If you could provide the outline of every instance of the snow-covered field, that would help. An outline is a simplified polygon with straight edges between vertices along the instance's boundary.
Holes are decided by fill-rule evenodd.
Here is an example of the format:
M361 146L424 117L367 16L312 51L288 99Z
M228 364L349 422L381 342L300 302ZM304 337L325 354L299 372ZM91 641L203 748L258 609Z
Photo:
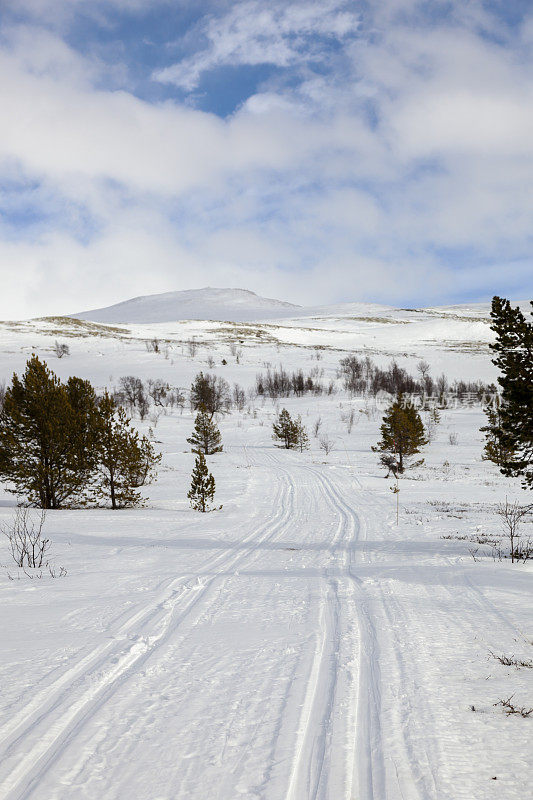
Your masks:
M3 616L0 673L0 797L7 799L182 800L522 800L531 792L531 717L507 716L495 703L512 695L516 706L533 706L533 668L502 665L491 653L533 659L532 567L493 559L491 545L478 543L502 536L494 505L508 497L526 499L517 481L501 477L493 464L481 461L483 412L478 407L444 410L435 441L425 449L426 464L400 480L400 518L396 525L396 500L370 446L376 443L382 415L372 402L347 396L336 377L338 362L348 351L367 352L383 364L393 355L414 371L417 359L426 358L436 376L444 370L453 378L494 380L488 349L491 333L483 314L442 310L369 313L369 308L356 312L252 324L186 322L104 328L58 320L0 324L0 380L20 371L34 350L63 378L73 373L91 379L97 387L112 386L123 375L160 378L187 389L198 370L211 370L249 389L266 365L323 370L323 383L336 380L336 394L284 399L278 405L301 415L311 435L316 418L336 445L327 457L313 435L308 453L275 449L270 428L277 409L270 400L255 399L219 420L225 451L209 458L223 510L203 515L190 510L186 499L193 459L186 442L194 418L187 406L137 424L145 433L150 425L164 455L158 482L147 488L145 508L113 512L101 508L47 513L46 532L53 542L51 559L68 570L67 577L30 579L10 565L6 542L0 542L0 600ZM1 490L0 522L11 519L15 498ZM71 356L58 360L53 354L54 339L69 343ZM162 353L148 352L143 341L155 335L163 341ZM345 418L354 407L356 420L349 434ZM200 343L194 356L187 342Z

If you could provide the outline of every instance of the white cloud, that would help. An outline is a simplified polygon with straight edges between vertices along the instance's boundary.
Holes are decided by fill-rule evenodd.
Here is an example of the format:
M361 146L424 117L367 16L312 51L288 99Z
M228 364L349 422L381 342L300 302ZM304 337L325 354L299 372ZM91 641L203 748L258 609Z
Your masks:
M201 30L208 43L205 49L155 73L155 79L191 90L197 86L203 73L224 65L251 65L268 64L282 68L324 58L324 46L319 37L330 37L341 39L356 32L359 26L359 15L348 9L350 5L344 0L328 0L287 3L274 0L266 4L261 0L247 0L237 4L224 16L209 16L201 26Z
M190 76L223 63L254 64L260 57L297 68L287 86L271 80L226 120L173 102L151 103L128 92L101 88L107 65L81 56L58 37L32 26L4 30L0 58L0 99L4 123L0 128L0 176L12 187L2 200L7 219L25 205L43 211L44 220L23 226L5 224L0 230L0 266L3 287L0 316L52 313L108 304L131 295L204 285L235 285L299 303L358 298L407 303L447 300L461 291L488 295L501 280L532 290L525 256L532 227L532 84L525 53L532 26L490 40L478 31L490 28L491 20L484 11L462 18L458 7L449 19L420 27L400 21L391 2L377 4L372 26L364 25L339 2L272 5L245 0L206 24L208 46L185 64ZM314 50L310 30L340 42L342 63ZM319 73L307 68L318 55L324 60ZM456 248L461 262L441 255ZM403 16L410 8L400 3Z

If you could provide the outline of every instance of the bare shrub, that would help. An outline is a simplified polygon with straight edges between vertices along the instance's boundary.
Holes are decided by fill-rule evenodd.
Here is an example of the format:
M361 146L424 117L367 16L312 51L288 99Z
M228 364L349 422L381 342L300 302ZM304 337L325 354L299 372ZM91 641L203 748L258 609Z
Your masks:
M319 440L320 449L324 451L327 456L334 448L334 441L325 433Z
M515 658L514 656L498 655L491 651L489 651L490 655L495 659L505 666L513 666L517 668L533 668L533 660L524 660Z
M241 412L244 410L246 402L246 395L245 390L236 383L235 383L233 388L232 397L233 403L237 410Z
M170 392L170 387L168 383L161 379L148 379L148 394L155 406L164 407L167 403L167 398Z
M509 539L510 543L510 551L512 564L516 560L522 560L531 557L532 553L532 546L530 542L521 543L519 529L521 524L525 517L533 511L533 504L526 505L522 505L517 501L510 501L506 498L505 502L498 505L496 511L501 520L506 535Z
M167 395L166 400L166 404L172 408L176 406L182 410L185 404L185 397L179 388L176 387L170 390Z
M145 344L146 350L149 352L159 353L161 348L159 339L155 338L146 341Z
M354 424L355 418L355 409L351 408L346 412L341 412L341 420L346 426L347 433L350 434L352 430Z
M1 531L8 541L12 557L18 567L41 568L45 563L45 557L51 545L50 540L42 535L46 515L44 510L41 511L36 521L31 519L29 509L18 507L11 522L1 526Z
M70 354L70 349L68 345L64 343L60 343L56 339L54 348L56 356L60 359Z
M533 714L533 707L529 708L522 706L516 706L511 702L514 696L515 695L511 695L508 699L502 699L493 704L495 706L501 706L504 710L507 715L512 715L514 714L519 715L524 718L526 718Z
M211 417L216 413L223 413L228 411L231 406L231 397L229 384L224 378L201 372L196 375L190 391L190 402L193 410L203 409L208 412Z
M451 432L449 435L448 440L450 445L455 446L458 444L458 436L456 432Z
M319 437L318 436L322 422L322 420L320 416L315 420L315 422L313 426L313 433L315 438Z
M198 342L193 338L187 342L187 351L189 356L191 357L195 357L197 353L198 349Z
M147 402L144 385L141 379L132 375L124 376L119 379L119 392L123 395L124 403L129 409L131 413L139 407L144 405Z

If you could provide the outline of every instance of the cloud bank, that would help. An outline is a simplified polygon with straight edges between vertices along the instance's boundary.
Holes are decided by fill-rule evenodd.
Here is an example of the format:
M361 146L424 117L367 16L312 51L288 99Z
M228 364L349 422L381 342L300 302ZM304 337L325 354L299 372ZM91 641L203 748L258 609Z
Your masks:
M292 2L149 3L139 0L75 3L23 0L13 13L10 3L0 30L0 100L4 118L0 131L0 269L2 276L1 318L34 315L105 305L138 294L210 285L238 286L299 303L370 300L411 305L482 298L496 292L525 297L533 288L531 251L533 155L532 21L523 15L476 3L428 4L383 0L367 5L337 0Z

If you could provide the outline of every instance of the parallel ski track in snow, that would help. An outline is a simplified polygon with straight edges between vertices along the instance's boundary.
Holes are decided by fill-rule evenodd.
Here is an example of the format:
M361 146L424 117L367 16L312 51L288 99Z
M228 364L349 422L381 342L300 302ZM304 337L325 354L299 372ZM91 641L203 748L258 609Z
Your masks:
M273 501L273 516L243 536L238 552L222 549L204 562L194 579L180 576L161 582L156 598L129 614L118 616L112 640L88 651L61 676L40 687L32 699L0 727L0 796L6 800L30 798L55 764L59 775L62 768L61 756L83 731L91 742L90 721L126 683L136 677L148 659L169 643L180 649L201 616L230 598L226 584L232 574L250 567L265 543L282 538L298 524L298 475L310 478L318 507L326 507L337 522L333 534L324 543L331 553L315 579L319 592L309 609L317 615L314 631L295 664L265 767L265 780L259 789L264 800L384 800L389 795L418 800L452 800L439 769L445 759L464 757L450 741L444 754L436 737L421 737L421 730L437 730L430 701L431 689L421 664L420 646L427 638L416 610L390 586L397 566L392 562L377 563L379 579L370 585L358 576L358 568L372 566L372 550L364 545L369 536L382 541L390 504L354 484L351 494L321 467L292 462L288 465L272 452L264 451L257 465L276 474L277 486ZM429 587L417 580L417 567L407 562L401 565L404 576L422 588L421 601L444 612L445 623L457 638L466 627L477 633L477 610L499 630L503 621L511 637L524 635L458 567L453 586L435 570L436 581ZM390 659L388 666L398 698L396 718L386 721L400 750L400 771L385 746L381 724L382 688L380 643ZM245 751L230 773L222 775L218 796L231 798L246 768ZM173 796L185 800L194 781L194 762L184 762L173 786ZM227 721L228 735L246 697L237 697ZM275 685L276 673L265 675L263 690ZM84 755L69 771L84 769ZM300 523L303 551L307 540ZM135 684L129 683L129 691L135 699ZM444 558L441 567L456 567ZM260 728L264 716L255 723ZM287 743L292 745L287 759Z
M314 476L327 504L338 518L338 527L332 542L332 561L324 570L325 589L320 607L314 656L309 671L304 703L301 711L292 766L285 800L340 800L339 786L344 787L343 796L347 799L381 800L384 796L385 774L380 722L381 695L380 690L379 652L375 628L367 603L362 583L355 573L355 543L361 538L361 518L344 499L332 480L319 469L304 465L295 467ZM355 619L358 627L352 630Z
M29 797L65 747L69 745L90 719L124 682L139 670L146 660L172 636L197 608L223 572L241 567L259 545L273 539L282 532L290 520L293 512L294 484L288 472L282 476L274 504L275 516L262 524L243 539L244 549L237 553L224 553L214 556L203 565L202 570L208 577L184 583L182 578L170 579L157 600L135 612L120 627L113 636L134 640L126 649L112 642L95 648L57 679L45 687L0 729L0 796L6 800L21 800Z

